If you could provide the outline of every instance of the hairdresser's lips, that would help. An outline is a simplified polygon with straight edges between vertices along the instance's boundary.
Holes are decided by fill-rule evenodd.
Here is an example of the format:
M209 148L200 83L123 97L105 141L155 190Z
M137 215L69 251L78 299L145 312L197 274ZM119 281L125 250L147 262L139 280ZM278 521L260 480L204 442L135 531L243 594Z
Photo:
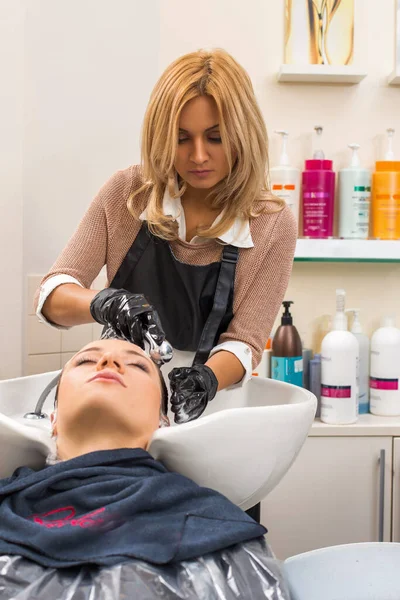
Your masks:
M190 173L190 174L198 178L203 179L209 176L213 171L211 170L193 170L188 172Z
M108 370L104 370L97 373L91 378L90 378L88 382L96 381L112 383L118 383L124 387L127 387L122 378L119 374L113 371Z

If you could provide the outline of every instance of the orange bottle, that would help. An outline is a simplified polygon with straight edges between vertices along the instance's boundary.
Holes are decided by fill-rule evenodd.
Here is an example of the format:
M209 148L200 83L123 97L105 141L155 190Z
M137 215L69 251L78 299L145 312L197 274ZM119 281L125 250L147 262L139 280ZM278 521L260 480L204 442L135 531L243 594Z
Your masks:
M371 236L376 239L389 240L395 240L400 239L400 161L376 161L376 170L372 177L371 226Z
M389 240L395 240L400 239L400 161L395 161L392 146L392 142L394 134L394 128L387 129L388 139L388 149L385 156L385 160L376 162L376 169L372 176L371 219L371 237L376 239Z

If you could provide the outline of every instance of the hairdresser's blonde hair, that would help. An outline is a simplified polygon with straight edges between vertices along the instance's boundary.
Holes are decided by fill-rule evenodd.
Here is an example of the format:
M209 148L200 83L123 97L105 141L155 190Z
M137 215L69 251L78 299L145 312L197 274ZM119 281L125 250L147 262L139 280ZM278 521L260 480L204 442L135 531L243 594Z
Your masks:
M157 237L172 241L178 237L177 224L171 217L163 214L163 196L167 185L172 197L182 196L186 188L185 181L179 181L179 188L176 192L176 174L174 163L177 148L180 114L185 104L193 98L203 95L213 97L219 111L221 139L229 165L229 175L212 190L212 207L223 209L222 217L218 223L208 228L199 229L198 235L211 238L218 238L231 227L236 217L249 218L257 216L266 210L266 201L273 201L277 208L268 210L275 212L281 210L285 203L268 192L267 180L268 162L268 140L266 128L247 72L225 51L218 49L210 52L202 50L180 57L167 68L155 86L145 115L142 134L142 160L144 185L132 193L128 201L128 209L133 214L133 200L140 193L147 192L149 196L147 207L147 220L150 229Z

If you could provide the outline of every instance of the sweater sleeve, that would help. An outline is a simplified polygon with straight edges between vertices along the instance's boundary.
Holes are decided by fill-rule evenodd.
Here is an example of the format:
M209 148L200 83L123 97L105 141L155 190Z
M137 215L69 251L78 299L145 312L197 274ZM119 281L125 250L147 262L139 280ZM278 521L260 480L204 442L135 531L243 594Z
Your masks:
M243 257L241 272L236 276L235 287L234 316L227 330L219 339L219 344L229 341L241 341L248 345L252 352L252 364L254 369L259 363L267 340L286 292L292 268L297 236L297 224L291 210L287 207L281 211L276 219L269 241L260 250L259 258L254 266L254 258L250 253ZM261 238L258 243L262 242Z
M41 287L48 279L58 275L64 275L75 278L84 288L88 289L107 261L109 238L109 231L108 214L113 206L115 207L117 198L119 204L128 197L130 190L130 179L126 177L126 171L117 171L104 185L93 200L80 222L76 230L59 256L49 271L42 280ZM35 295L34 303L36 310L40 293L40 286Z

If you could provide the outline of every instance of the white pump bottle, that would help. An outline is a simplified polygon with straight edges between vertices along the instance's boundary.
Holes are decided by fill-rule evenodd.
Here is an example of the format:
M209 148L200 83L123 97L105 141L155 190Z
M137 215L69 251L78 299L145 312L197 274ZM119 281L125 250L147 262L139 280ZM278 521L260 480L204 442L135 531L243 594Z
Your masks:
M387 161L395 161L395 157L393 149L393 140L395 132L395 128L389 128L386 130L387 134L387 150L385 154L384 160Z
M347 424L354 423L358 416L358 375L359 345L355 336L347 330L347 318L345 312L345 291L339 288L336 292L336 313L333 323L332 331L324 337L321 347L321 421L330 424Z
M270 169L271 186L271 191L277 196L283 199L292 210L297 222L299 221L300 184L300 170L290 165L289 157L287 151L288 132L282 130L274 131L282 137L282 146L279 165Z
M383 321L381 327L375 331L371 339L370 395L370 412L376 415L391 416L400 416L400 331L395 325L395 321L393 317L386 317Z
M357 308L352 309L348 309L345 311L353 314L353 323L350 331L353 333L357 340L359 345L359 414L367 414L369 411L369 377L370 355L370 343L369 338L363 331L359 317L360 310Z
M371 172L367 169L361 167L358 154L359 144L349 144L348 146L352 151L352 157L349 167L339 170L339 237L346 239L367 239L369 234L370 199L371 193Z

